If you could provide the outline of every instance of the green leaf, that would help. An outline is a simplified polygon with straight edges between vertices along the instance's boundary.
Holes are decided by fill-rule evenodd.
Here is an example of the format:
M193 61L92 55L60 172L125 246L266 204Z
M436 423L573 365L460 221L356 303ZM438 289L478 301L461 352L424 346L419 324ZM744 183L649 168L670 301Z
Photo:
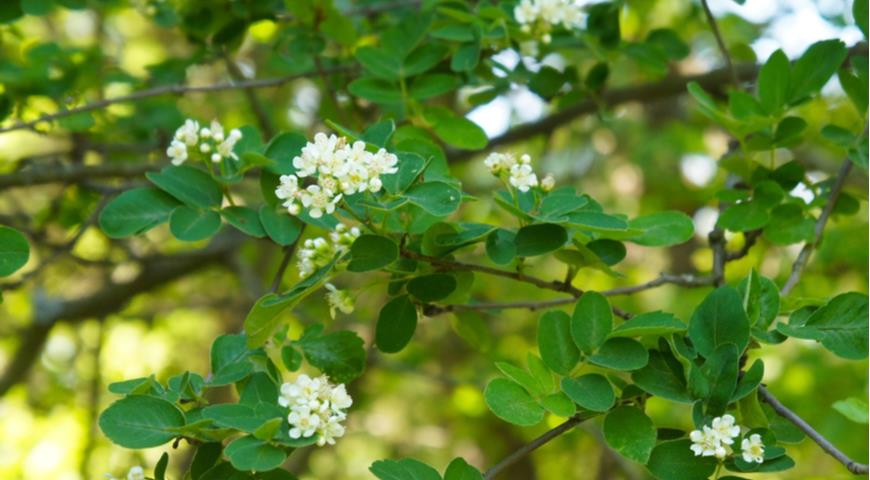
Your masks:
M854 0L852 7L853 18L855 19L856 25L860 28L866 40L868 37L868 0Z
M255 429L252 435L259 440L268 441L275 437L279 430L284 419L279 417L268 420Z
M597 352L589 357L590 362L602 367L623 371L627 371L636 370L644 367L648 361L648 352L638 341L628 338L617 338L607 339Z
M210 357L211 361L211 377L208 384L213 386L230 384L243 379L253 371L253 365L249 359L253 351L248 348L245 335L228 335L218 336L212 344Z
M834 409L853 422L861 424L868 424L868 405L866 401L855 397L851 397L846 399L835 402L832 406Z
M281 357L283 365L291 372L297 371L301 366L303 359L302 354L296 349L289 345L284 345L281 350Z
M102 230L111 238L121 238L143 233L168 220L171 213L179 204L174 198L158 190L150 188L137 188L124 192L107 204L100 214L99 223Z
M380 177L387 192L393 195L399 194L407 189L420 175L423 171L426 165L426 161L419 154L410 152L397 152L398 162L397 166L398 170L396 173L384 175Z
M154 447L164 444L176 436L173 430L184 426L185 422L184 413L173 404L165 400L156 397L145 395L130 395L111 404L99 417L99 426L103 433L114 443L126 448L137 449Z
M252 436L243 436L229 443L224 451L224 453L229 459L234 468L241 471L265 471L272 470L279 467L286 459L287 455L283 450L267 443Z
M285 411L280 408L277 404L259 406L244 404L223 403L225 404L210 405L202 410L202 417L213 421L215 425L222 427L236 429L248 433L252 433L258 429L264 423L276 418L280 419L285 415Z
M615 404L615 397L612 386L604 376L597 374L587 374L576 378L565 377L561 381L561 389L572 400L584 409L595 412L606 412Z
M218 231L221 225L221 220L220 216L217 212L210 210L199 210L183 205L174 209L170 217L170 232L178 239L184 241L199 241L210 237Z
M361 139L367 143L375 145L382 148L386 147L395 130L395 123L393 119L385 119L373 124L366 129L362 135ZM399 162L403 161L400 157Z
M446 298L456 290L457 286L456 278L452 275L444 273L434 273L417 277L410 280L406 286L407 291L416 298L423 302L432 302Z
M620 337L659 336L682 332L686 330L686 325L671 314L665 312L658 311L646 313L633 317L619 325L610 333L610 337Z
M778 206L772 210L770 220L765 227L763 232L765 238L775 245L787 245L809 241L814 237L815 221L812 217L805 217L803 210L799 205L790 203Z
M675 245L686 242L694 235L694 225L692 219L682 212L672 211L666 211L638 217L628 222L629 228L643 230L642 234L627 240L641 245L658 247Z
M197 446L191 464L190 471L192 480L200 480L205 472L213 467L220 458L224 446L218 442L200 444Z
M428 213L432 215L442 217L450 214L458 208L462 199L462 194L458 189L446 183L435 181L415 185L408 190L405 194L410 202L420 207Z
M770 215L768 209L763 206L760 202L750 201L732 205L726 208L719 217L716 224L719 227L735 232L741 232L758 229L764 227L770 220Z
M716 416L723 414L735 391L737 383L739 366L739 353L735 344L725 343L718 346L711 356L706 360L701 370L709 383L709 392L707 396L707 407L706 414Z
M576 413L576 407L573 401L568 396L561 392L557 392L546 396L540 399L540 403L546 410L559 417L568 418L572 416Z
M363 272L380 269L389 265L398 259L399 253L398 246L390 239L386 237L378 235L364 234L357 238L352 245L350 250L351 260L346 269L352 272Z
M355 80L348 85L348 91L355 96L378 103L385 104L397 104L402 102L402 96L399 87L391 82L376 78L368 77L362 77Z
M757 359L738 381L737 386L729 402L735 402L754 392L763 379L764 371L764 365L762 359Z
M672 401L684 403L692 403L694 399L687 392L685 376L682 365L668 352L663 353L655 350L649 350L649 361L646 366L639 370L632 372L632 381L640 388L646 392Z
M495 366L506 376L511 380L524 388L531 396L539 397L543 395L548 391L542 383L539 378L531 374L526 370L506 362L495 362ZM552 383L552 375L550 378Z
M30 249L26 237L15 229L4 226L0 226L0 277L10 275L25 265L29 258Z
M411 53L403 62L401 68L402 77L412 77L428 71L440 63L447 53L448 49L443 45L432 43L428 43L422 45Z
M780 302L779 290L775 283L769 279L761 276L753 269L750 274L738 285L737 290L743 301L744 308L751 325L765 331L776 318L779 312Z
M307 144L308 140L304 135L296 132L282 132L273 137L265 148L263 155L275 163L266 167L275 174L292 174L296 172L295 168L292 164L292 159L301 153L302 148Z
M439 473L433 468L417 460L408 458L397 460L380 460L373 463L369 469L371 473L381 480L441 480Z
M571 336L571 317L563 311L553 310L545 313L538 322L537 336L539 351L544 362L549 369L561 375L568 375L580 359L580 353Z
M431 74L423 75L414 79L409 88L409 95L416 100L423 100L456 90L462 83L458 77L448 74L437 73Z
M723 286L711 292L696 309L689 323L688 334L696 350L704 357L709 357L721 344L732 343L737 347L738 352L743 352L749 342L749 321L743 308L741 297L733 287Z
M638 463L643 464L647 462L656 443L657 431L653 422L641 409L630 406L620 406L609 412L603 421L603 434L608 445L623 456Z
M470 465L461 457L456 457L448 466L444 475L444 480L484 480L484 478L480 471Z
M525 257L541 255L559 249L567 242L568 238L567 232L564 227L556 224L547 223L529 225L521 228L517 233L515 238L516 252L517 256Z
M696 457L690 448L692 442L686 439L662 442L653 449L646 467L657 480L672 480L678 478L682 480L707 480L714 472L718 461L713 457Z
M401 59L383 49L369 46L365 46L356 50L355 56L366 71L380 78L390 80L394 80L400 77L399 73L401 68Z
M523 426L533 426L544 419L545 409L541 406L530 396L528 392L519 385L509 380L501 378L497 378L489 382L484 392L485 401L492 412L498 417L512 424Z
M592 252L605 264L609 266L615 265L624 259L627 253L625 245L621 242L609 239L598 239L590 242L585 245Z
M576 345L584 352L591 353L603 344L612 330L612 312L610 304L604 296L596 292L585 292L576 303L571 322L571 335Z
M325 283L327 275L331 272L336 260L334 258L330 263L322 267L298 283L290 290L283 294L268 293L259 299L249 312L244 322L244 328L248 338L248 346L255 347L262 345L273 335L280 323L280 314L298 303Z
M223 218L231 225L240 231L250 236L257 238L262 238L267 235L260 220L258 212L252 208L241 206L231 206L222 209L220 213Z
M787 335L799 338L810 339L818 341L826 348L835 354L843 358L857 360L868 357L868 299L867 295L855 292L849 292L835 297L825 305L813 312L802 326L779 324L777 329Z
M315 325L307 328L299 340L294 342L303 352L308 363L324 372L337 383L347 383L362 374L365 366L365 352L363 340L352 331L340 331L327 334L322 334L322 325Z
M781 110L789 99L789 91L791 87L791 66L789 60L782 50L777 50L767 60L759 72L758 80L757 84L760 103L769 114L775 114Z
M454 54L451 60L451 70L458 72L465 72L473 70L477 65L479 60L481 47L479 41L475 41L463 44L462 44Z
M220 187L207 172L188 166L169 166L158 172L146 172L146 177L156 186L188 206L206 209L212 207L219 207L223 197Z
M279 245L284 246L292 245L298 238L302 230L302 223L296 218L289 215L285 212L277 212L272 208L264 204L259 210L258 216L264 231L273 241Z
M591 211L579 211L568 214L568 224L575 227L588 231L602 233L621 232L628 229L628 223L623 219L610 215L599 212Z
M508 230L498 228L488 235L486 241L486 252L491 261L502 266L508 264L517 256L515 239L517 234Z
M450 145L458 148L470 150L478 150L483 148L487 145L488 141L486 134L478 125L464 117L460 116L445 108L433 108L429 107L424 113L425 118L431 125L436 135L445 142Z
M386 353L395 353L400 351L408 344L414 333L418 320L416 307L406 294L393 299L382 307L378 318L375 335L375 343L380 350Z
M789 101L794 102L821 89L830 78L840 67L848 52L844 43L839 40L826 40L812 44L795 63L791 75L792 80L789 91Z

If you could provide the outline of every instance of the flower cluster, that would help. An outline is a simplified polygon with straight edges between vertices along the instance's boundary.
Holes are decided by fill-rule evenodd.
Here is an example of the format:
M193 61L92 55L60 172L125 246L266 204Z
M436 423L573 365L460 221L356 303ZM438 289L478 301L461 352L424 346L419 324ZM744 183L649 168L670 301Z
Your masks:
M311 217L316 218L333 213L342 196L369 191L374 193L380 191L382 187L381 175L396 173L398 158L381 147L376 153L367 152L365 142L359 141L349 144L346 138L319 133L315 135L313 143L309 142L293 160L293 166L297 169L295 175L282 175L275 193L291 215L298 215L302 207L308 209ZM300 179L316 176L316 181L306 187L300 186Z
M336 314L336 310L340 311L345 314L353 313L354 309L354 305L353 300L349 293L339 289L334 285L326 282L325 287L328 291L326 298L330 308L330 316L334 319Z
M582 2L575 0L522 0L514 9L514 16L524 32L537 34L545 44L551 42L550 32L555 26L562 25L566 30L581 26L583 18Z
M242 136L241 130L233 129L226 135L222 125L216 120L212 120L210 126L201 128L198 122L188 118L183 125L176 130L173 140L165 152L170 158L173 165L181 165L188 159L191 151L200 153L213 162L219 162L225 158L239 159L233 151L234 146Z
M358 227L348 227L340 222L333 232L329 232L329 241L322 237L305 240L298 253L298 268L300 277L307 277L319 268L328 264L337 254L342 255L348 252L351 246L361 233Z
M128 480L145 480L145 476L143 468L140 466L134 466L129 469L126 478ZM104 475L107 480L121 480L108 473Z
M727 414L720 417L715 417L712 421L710 426L704 425L701 430L695 430L690 433L690 438L693 443L690 448L696 456L713 456L720 460L724 459L733 453L732 446L736 438L740 435L741 429L735 422L735 417ZM741 445L743 459L747 462L763 463L764 457L764 446L759 434L752 434L748 438L744 438Z
M318 434L317 445L335 444L335 439L343 436L346 428L341 424L346 418L346 411L352 404L352 398L348 395L344 384L332 385L325 374L313 379L303 373L292 383L284 383L281 387L278 401L281 406L291 408L287 418L290 425L289 436L294 439L305 438Z
M501 177L501 173L507 173L509 184L523 192L528 192L530 188L540 186L543 191L547 192L553 189L555 185L555 179L551 174L547 174L540 182L531 165L531 157L527 154L523 154L518 161L512 153L501 153L493 152L485 158L484 163L490 170L492 174Z

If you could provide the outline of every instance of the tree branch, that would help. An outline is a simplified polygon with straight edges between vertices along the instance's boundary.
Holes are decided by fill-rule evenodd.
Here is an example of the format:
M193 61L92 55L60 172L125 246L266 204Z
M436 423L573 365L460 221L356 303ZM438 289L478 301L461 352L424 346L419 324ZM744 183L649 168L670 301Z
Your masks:
M579 414L572 417L556 427L546 432L514 452L494 466L489 469L485 472L484 477L487 480L494 478L505 469L518 461L538 448L544 445L560 435L570 430L593 416L586 417Z
M843 464L851 473L856 474L868 474L868 465L855 462L826 439L804 420L795 413L782 404L765 386L761 385L758 389L759 394L764 401L770 405L775 412L795 425L815 442L827 453Z
M122 308L135 296L161 287L175 280L212 264L219 264L238 248L243 239L239 234L229 233L217 236L209 246L199 251L167 256L155 256L143 260L140 273L130 282L118 284L112 282L100 290L88 296L73 300L48 299L38 292L35 301L33 323L22 333L18 348L0 379L0 396L4 395L8 390L26 377L41 351L53 326L60 322L76 323L91 318L102 318Z
M20 122L0 128L0 133L23 129L32 128L41 123L48 122L73 115L102 109L115 104L133 102L152 97L173 94L178 95L197 92L209 92L239 89L248 89L276 87L300 78L318 75L317 71L296 74L279 77L220 83L200 86L180 85L167 85L139 91L130 94L97 101L78 107L60 111L55 113L43 115L33 121ZM355 70L356 66L339 66L327 69L327 73L341 73Z
M797 284L814 248L816 248L821 242L825 226L834 208L845 183L846 178L851 170L852 166L852 162L846 158L838 173L835 182L831 189L830 195L815 225L814 236L813 240L806 243L798 255L792 267L791 273L781 290L779 295L784 296L788 295Z
M0 189L4 188L29 186L60 182L77 183L99 178L121 178L138 177L149 171L155 171L161 168L160 164L143 163L141 164L106 164L94 165L72 164L68 165L36 166L32 169L24 170L0 176Z
M739 88L739 79L734 67L731 57L720 31L718 25L712 12L709 7L707 0L701 0L701 2L705 15L713 33L720 51L725 61L727 69L731 78L731 81L735 88Z

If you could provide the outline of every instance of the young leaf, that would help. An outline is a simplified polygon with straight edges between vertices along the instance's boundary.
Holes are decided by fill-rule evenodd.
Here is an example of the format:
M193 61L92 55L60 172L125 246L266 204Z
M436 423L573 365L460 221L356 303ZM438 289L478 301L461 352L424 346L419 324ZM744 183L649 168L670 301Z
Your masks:
M596 412L604 412L609 410L615 403L615 397L612 386L604 376L597 374L587 374L577 378L566 377L561 380L561 389L572 400L584 409Z
M587 353L591 353L603 344L612 330L612 312L610 304L604 296L596 292L585 292L576 303L571 322L571 335L578 348Z
M548 368L561 375L568 375L577 363L581 354L571 338L571 318L564 311L554 310L545 313L538 322L537 336L539 351L544 362Z
M402 295L391 300L381 309L376 326L375 343L380 350L386 353L395 353L401 351L407 344L413 336L418 321L416 306L412 303L407 295Z
M620 406L609 412L603 421L603 434L608 445L623 456L641 464L646 464L656 443L657 431L653 421L640 409L630 406Z
M523 426L532 426L544 419L545 409L540 405L518 384L503 378L495 378L488 384L484 392L485 401L492 412L501 419L513 424Z

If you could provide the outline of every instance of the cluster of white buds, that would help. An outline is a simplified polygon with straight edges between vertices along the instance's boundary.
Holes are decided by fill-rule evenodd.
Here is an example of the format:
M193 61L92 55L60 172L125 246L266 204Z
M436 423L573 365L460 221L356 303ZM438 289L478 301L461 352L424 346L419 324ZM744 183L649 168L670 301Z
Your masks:
M337 310L345 314L351 314L354 310L354 306L353 299L347 291L341 290L331 283L326 283L325 287L328 291L326 298L330 308L330 314L333 319L335 318Z
M145 480L145 476L143 468L140 466L134 466L129 469L126 478L128 480ZM121 480L108 473L103 476L108 480Z
M227 135L223 127L217 120L213 120L209 126L201 128L197 120L187 119L183 125L176 130L173 140L167 149L166 153L170 158L173 165L181 165L188 159L191 151L198 152L216 164L225 158L239 159L233 151L235 145L242 137L241 131L233 128Z
M293 166L297 169L295 175L282 175L275 193L278 198L284 200L283 204L291 215L298 215L302 208L306 208L312 218L320 218L324 213L331 214L343 195L351 195L368 191L374 193L380 191L383 185L380 175L396 173L398 158L381 147L375 154L367 151L365 142L359 141L349 144L346 138L319 133L314 136L314 142L309 142L293 160ZM316 183L304 187L300 185L300 178L316 177Z
M278 402L281 406L291 408L287 418L290 425L289 436L294 439L307 438L317 433L317 445L335 444L335 439L343 436L346 428L341 424L346 418L346 411L353 403L352 399L348 394L344 384L332 385L327 376L323 375L315 378L303 374L298 376L294 383L284 383L281 387Z
M514 9L514 16L524 32L533 33L545 43L550 43L551 39L550 32L555 26L562 25L566 30L581 26L584 16L582 10L584 1L572 0L522 0Z
M715 417L712 421L710 426L704 425L701 430L695 430L690 433L690 438L693 443L690 447L696 456L714 456L721 461L733 453L732 446L735 439L740 435L741 429L735 422L735 417L727 414L720 417ZM764 446L759 434L752 434L748 438L744 438L741 445L742 456L745 461L750 463L755 462L761 464L764 460Z
M533 187L540 187L543 191L548 192L554 188L555 184L555 179L552 174L547 174L540 182L531 165L531 158L527 153L520 156L519 160L511 153L503 153L493 152L485 158L484 163L490 170L493 175L500 177L503 173L507 174L510 185L522 192L527 192Z
M343 255L348 252L352 244L361 234L358 227L348 227L340 222L333 232L329 232L329 240L322 237L305 240L298 253L298 269L301 279L310 275L316 270L328 264L337 255Z

